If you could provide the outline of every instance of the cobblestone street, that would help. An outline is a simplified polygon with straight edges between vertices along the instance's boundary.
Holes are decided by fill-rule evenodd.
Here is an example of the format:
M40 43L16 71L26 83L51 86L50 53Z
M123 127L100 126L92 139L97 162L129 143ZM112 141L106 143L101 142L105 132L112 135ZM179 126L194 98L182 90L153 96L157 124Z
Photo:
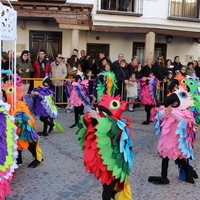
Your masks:
M12 182L13 194L8 196L6 200L65 200L101 200L101 194L102 190L100 182L94 179L92 175L85 173L83 165L81 150L77 143L77 138L75 134L77 128L70 129L69 126L74 123L74 113L65 113L63 108L59 110L60 115L56 122L60 123L65 129L65 132L56 132L56 129L47 137L40 138L40 144L43 149L44 158L44 162L36 168L27 168L27 166L31 161L32 157L29 151L23 151L23 164L15 172L15 176ZM178 169L174 162L170 160L169 171L169 175L170 185L154 185L148 182L148 176L153 175L160 175L161 159L156 150L157 138L154 133L153 124L147 125L141 125L145 118L145 113L142 107L136 109L135 112L125 112L124 116L129 117L133 117L131 123L134 128L133 130L134 144L133 148L135 159L134 165L131 174L131 185L134 200L200 200L200 182L198 178L194 185L178 180ZM200 175L200 142L197 135L197 141L194 147L195 149L195 161L191 161L191 163ZM43 125L38 122L39 127Z

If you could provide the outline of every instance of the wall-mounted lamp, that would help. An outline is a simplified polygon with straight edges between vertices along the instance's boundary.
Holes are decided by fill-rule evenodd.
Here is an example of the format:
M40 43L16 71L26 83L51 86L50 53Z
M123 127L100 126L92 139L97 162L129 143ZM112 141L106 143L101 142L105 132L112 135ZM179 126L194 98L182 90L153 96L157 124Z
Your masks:
M198 43L200 43L200 36L199 38L195 38L195 41Z
M173 36L171 35L166 35L165 39L166 41L166 43L172 43L173 39Z

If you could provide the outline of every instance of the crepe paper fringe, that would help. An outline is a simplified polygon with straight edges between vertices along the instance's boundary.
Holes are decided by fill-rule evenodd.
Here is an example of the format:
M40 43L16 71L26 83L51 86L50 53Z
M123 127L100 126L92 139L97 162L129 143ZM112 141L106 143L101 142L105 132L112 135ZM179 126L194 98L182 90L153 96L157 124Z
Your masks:
M179 138L178 142L179 140L179 145L178 147L186 158L191 158L192 160L194 159L192 143L188 140L188 129L187 129L189 121L187 120L183 120L179 122L178 127L178 128L175 133L181 136Z

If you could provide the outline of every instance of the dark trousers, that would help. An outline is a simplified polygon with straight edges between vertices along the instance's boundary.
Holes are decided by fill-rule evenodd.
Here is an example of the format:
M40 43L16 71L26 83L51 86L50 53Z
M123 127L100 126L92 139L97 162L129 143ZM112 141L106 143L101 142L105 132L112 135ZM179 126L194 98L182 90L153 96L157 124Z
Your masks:
M62 98L63 90L62 92L63 87L61 86L56 86L55 88L56 98L56 102L62 102Z
M151 108L154 106L150 105L145 105L146 119L146 121L150 121L151 112Z
M45 117L41 116L40 118L40 122L41 120L44 124L43 129L43 133L47 133L48 124L50 126L54 125L53 124L53 119L49 117Z
M165 158L163 158L162 161L162 165L161 176L167 178L168 172L168 168L169 158L167 157ZM179 158L175 161L177 161L179 165L183 168L186 173L187 174L190 169L190 168L185 159L179 159Z
M74 106L75 120L75 124L78 124L79 122L79 116L83 114L84 106L82 105L77 107L75 106Z
M102 198L104 200L112 200L110 199L115 197L114 196L116 193L116 191L114 191L115 186L117 181L116 180L112 181L109 185L105 184L103 185L103 189Z

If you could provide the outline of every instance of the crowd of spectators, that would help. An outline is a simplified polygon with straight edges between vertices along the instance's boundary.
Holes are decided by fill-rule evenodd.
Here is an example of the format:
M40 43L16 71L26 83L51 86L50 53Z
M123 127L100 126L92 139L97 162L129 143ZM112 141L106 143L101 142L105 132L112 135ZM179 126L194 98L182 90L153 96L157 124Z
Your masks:
M144 77L148 77L152 72L158 80L166 82L170 77L174 77L180 73L184 76L194 74L198 77L200 77L200 68L197 60L189 61L186 67L181 64L179 56L175 56L173 61L169 59L165 61L163 56L158 56L158 57L154 64L151 59L147 59L147 60L144 66L141 65L139 57L136 55L133 56L130 62L127 61L122 53L119 54L117 60L112 63L108 56L104 52L100 52L98 61L93 57L85 52L85 50L81 50L79 58L79 51L76 49L73 50L70 58L66 59L63 57L61 53L56 54L55 61L50 63L46 54L46 51L41 49L38 53L37 59L33 61L31 58L30 52L26 50L22 52L20 57L16 60L16 69L18 74L23 78L44 78L46 75L52 78L65 79L63 78L73 79L77 75L78 71L85 73L89 70L92 71L92 77L96 78L98 74L105 70L105 66L109 65L111 70L116 75L118 90L115 94L121 94L125 99L124 95L126 94L127 84L134 73L136 80ZM2 70L10 69L12 65L11 64L13 61L13 51L7 52L2 52L1 60L2 60L1 66ZM55 80L53 82L55 87L56 95L56 102L62 102L63 90L63 80ZM22 89L25 94L28 92L30 85L30 81L25 81Z

